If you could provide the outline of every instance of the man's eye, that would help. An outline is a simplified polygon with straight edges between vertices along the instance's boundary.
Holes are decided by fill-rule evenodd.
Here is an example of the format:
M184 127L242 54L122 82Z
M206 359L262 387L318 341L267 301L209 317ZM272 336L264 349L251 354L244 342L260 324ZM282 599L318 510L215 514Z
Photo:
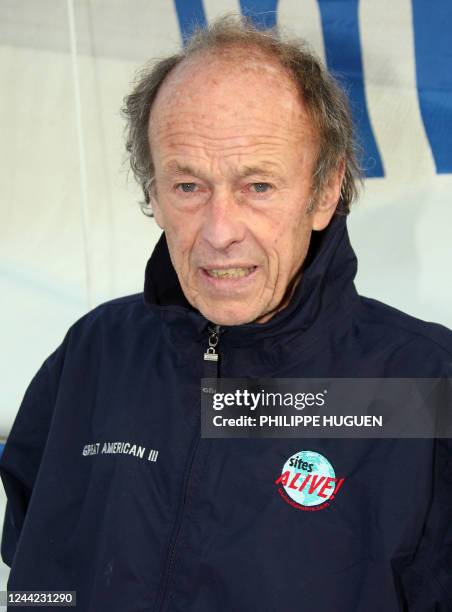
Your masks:
M196 191L197 184L193 183L180 183L176 185L176 189L184 193L192 193Z
M258 182L260 183L253 183L252 186L253 187L255 192L258 193L266 193L271 190L271 185L268 183L262 182Z

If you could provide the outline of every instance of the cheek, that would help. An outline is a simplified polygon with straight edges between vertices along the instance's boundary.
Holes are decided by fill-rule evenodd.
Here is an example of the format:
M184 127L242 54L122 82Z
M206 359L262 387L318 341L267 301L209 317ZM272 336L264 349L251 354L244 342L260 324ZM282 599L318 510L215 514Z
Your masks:
M275 256L281 261L287 260L289 257L295 242L296 232L292 221L279 215L280 216L274 218L269 228L269 239L268 243Z
M186 291L193 291L197 283L197 265L196 263L198 251L199 230L198 225L189 219L185 219L180 224L179 222L170 224L166 231L167 239L170 250L171 259L180 281Z
M272 247L278 259L278 274L283 277L292 276L298 269L301 265L305 257L310 239L310 230L304 219L291 219L291 220L275 223L273 238L272 243Z
M196 240L197 234L196 226L191 219L181 217L179 214L172 217L166 217L165 233L166 233L168 243L172 246L174 252L178 254L178 258L186 256L189 251L191 251Z

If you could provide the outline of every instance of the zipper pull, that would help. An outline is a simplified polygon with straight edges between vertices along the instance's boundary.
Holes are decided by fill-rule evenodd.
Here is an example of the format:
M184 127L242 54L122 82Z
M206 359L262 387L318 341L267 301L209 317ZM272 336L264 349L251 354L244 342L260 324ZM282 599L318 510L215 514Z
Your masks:
M219 342L220 330L220 326L218 325L208 327L209 335L208 341L209 345L207 349L204 353L204 357L203 378L218 379L219 371L219 355L217 352L217 347Z
M214 328L209 328L210 335L208 340L209 346L207 350L204 354L204 360L209 361L218 362L219 356L220 355L216 352L216 348L219 342L219 334L220 326L216 324Z
M208 386L204 386L202 389L203 393L212 394L216 392L216 385L219 374L219 355L216 350L219 342L220 330L220 325L212 325L208 327L209 336L208 341L209 345L203 356L204 363L203 370L203 379L209 379Z

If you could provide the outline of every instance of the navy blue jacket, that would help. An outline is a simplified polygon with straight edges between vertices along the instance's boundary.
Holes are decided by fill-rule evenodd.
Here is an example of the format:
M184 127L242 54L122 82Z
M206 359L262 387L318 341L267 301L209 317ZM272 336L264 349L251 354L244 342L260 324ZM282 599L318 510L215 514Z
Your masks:
M44 363L27 390L1 459L0 470L8 498L1 553L11 568L9 590L77 590L77 610L120 612L444 612L452 609L452 443L446 439L200 439L200 381L204 371L209 322L189 306L182 293L162 235L147 266L144 293L117 299L95 308L72 326L61 345ZM445 327L419 321L379 302L358 296L353 283L357 265L343 217L335 217L327 229L314 235L301 280L288 307L264 324L250 324L220 329L220 377L428 377L451 376L452 334ZM332 504L321 511L303 512L283 500L275 483L287 458L303 449L325 456L345 481Z

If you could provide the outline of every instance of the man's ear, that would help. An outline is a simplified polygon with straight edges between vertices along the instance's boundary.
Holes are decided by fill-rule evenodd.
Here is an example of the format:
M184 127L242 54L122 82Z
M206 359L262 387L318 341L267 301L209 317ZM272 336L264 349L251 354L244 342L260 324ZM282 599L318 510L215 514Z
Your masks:
M155 220L159 227L164 231L163 215L159 203L157 195L156 185L155 178L150 181L148 188L148 194L150 203Z
M319 231L325 229L328 225L335 211L340 198L342 184L345 172L345 160L341 159L337 167L330 175L317 199L313 212L312 229Z

